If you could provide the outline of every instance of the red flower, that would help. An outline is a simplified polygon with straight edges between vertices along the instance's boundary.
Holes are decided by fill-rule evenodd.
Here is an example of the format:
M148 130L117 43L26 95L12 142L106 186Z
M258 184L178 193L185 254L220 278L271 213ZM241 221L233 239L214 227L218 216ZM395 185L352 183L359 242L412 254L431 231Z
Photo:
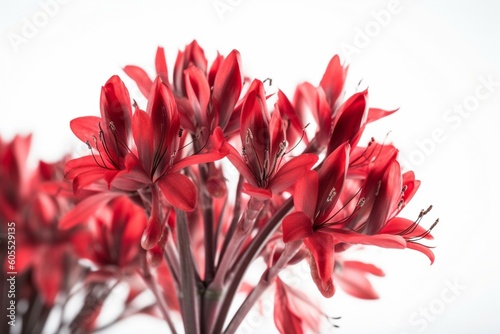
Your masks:
M358 209L363 207L361 200L352 212L346 212L345 207L347 203L343 200L346 196L342 194L347 171L349 151L349 145L345 143L339 147L325 159L322 166L318 172L312 171L308 172L298 180L295 187L294 200L295 212L285 217L282 224L284 241L288 242L302 239L312 254L311 265L311 272L313 279L324 296L331 297L335 292L332 278L335 260L334 256L335 250L335 245L342 243L376 245L381 247L396 248L404 248L406 244L404 237L387 234L364 235L346 227Z
M125 196L122 196L115 199L102 209L98 211L94 217L87 226L87 230L83 231L73 238L73 244L79 256L90 260L100 267L114 266L119 268L123 268L135 262L139 250L140 240L143 231L146 225L147 219L144 209L138 206Z
M346 293L352 296L363 299L377 299L380 297L367 277L369 275L379 276L380 277L385 276L384 272L379 268L371 264L358 261L348 260L343 259L341 256L336 256L335 269L335 280Z
M225 146L229 152L228 158L231 162L245 178L247 182L243 187L244 192L255 197L263 199L271 198L273 194L280 193L293 185L297 178L312 167L317 162L317 156L310 154L302 154L282 164L287 148L284 125L278 108L270 116L266 104L266 98L262 81L254 80L247 94L242 107L240 131L242 147L242 157L234 147L225 142ZM221 139L222 135L220 132L215 134Z
M28 168L27 160L31 143L31 136L22 137L17 135L11 143L5 143L0 140L0 218L1 223L0 230L7 235L7 231L15 231L16 259L14 268L10 267L6 259L2 266L4 270L30 276L34 285L36 292L40 294L45 305L52 306L58 294L62 292L71 268L69 264L76 264L70 245L76 230L72 229L61 231L58 227L59 218L72 206L72 200L61 196L56 196L46 191L45 186L49 182L54 185L59 184L58 187L64 187L59 163L51 164L40 162L38 166L32 169ZM19 288L22 293L29 293L29 282Z
M227 134L236 130L239 117L235 107L240 95L242 87L242 78L239 52L234 50L225 58L219 54L207 72L207 62L203 49L194 41L183 50L179 52L174 66L173 83L170 84L165 56L163 48L159 47L156 54L155 65L157 74L167 86L171 87L177 102L182 126L197 137L198 141L204 144L209 136L217 126L221 127ZM133 65L129 65L124 68L125 73L135 81L143 94L148 97L154 83L142 68Z
M297 290L292 288L286 284L278 277L276 280L276 286L274 308L274 321L277 328L281 334L296 333L307 333L309 330L315 333L319 333L320 327L320 317L324 314L317 305L310 301L308 296Z
M101 183L104 178L109 188L121 191L134 191L157 183L165 197L172 205L183 210L190 211L196 207L197 193L194 184L188 177L180 173L182 169L193 164L209 162L222 158L224 154L216 150L183 158L180 145L182 134L176 103L168 87L158 77L152 89L146 112L137 108L131 117L128 92L120 79L116 75L105 84L101 97L101 118L89 116L75 119L71 123L72 130L80 139L88 144L92 151L91 155L69 161L66 167L67 177L72 179L76 191L88 185Z

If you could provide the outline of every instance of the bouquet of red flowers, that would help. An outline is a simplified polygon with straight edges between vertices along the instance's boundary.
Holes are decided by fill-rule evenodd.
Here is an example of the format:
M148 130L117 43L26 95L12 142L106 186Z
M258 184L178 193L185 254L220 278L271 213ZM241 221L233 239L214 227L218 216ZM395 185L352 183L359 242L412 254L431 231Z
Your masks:
M431 232L437 221L427 229L419 224L430 209L422 210L414 220L398 216L420 186L412 171L403 172L395 146L372 139L363 143L365 126L394 112L368 106L368 89L346 96L344 84L349 69L334 55L318 85L306 82L298 85L292 99L272 85L271 79L252 79L244 75L239 52L234 50L226 56L220 54L209 64L201 47L194 41L178 54L170 76L163 47L157 48L154 77L138 66L126 66L123 71L135 82L148 103L138 105L119 76L112 76L101 89L100 116L84 116L71 121L71 130L89 149L88 155L55 163L40 162L34 169L26 165L31 137L18 136L11 142L0 142L0 211L2 234L4 272L16 280L13 295L4 294L2 308L16 307L1 332L6 333L17 325L22 333L37 333L53 323L57 332L88 333L108 327L137 313L164 318L171 333L234 333L265 291L274 290L274 321L279 333L319 332L323 317L336 327L335 317L323 311L315 300L279 278L284 269L306 260L313 283L324 297L332 297L338 286L352 296L365 299L379 298L368 277L385 275L377 266L345 257L359 245L418 250L434 261L433 251L421 241L432 238ZM118 288L122 306L112 317L103 317L104 310ZM8 280L3 280L4 292L12 288ZM146 293L155 297L151 302L140 297ZM247 279L249 271L258 281Z

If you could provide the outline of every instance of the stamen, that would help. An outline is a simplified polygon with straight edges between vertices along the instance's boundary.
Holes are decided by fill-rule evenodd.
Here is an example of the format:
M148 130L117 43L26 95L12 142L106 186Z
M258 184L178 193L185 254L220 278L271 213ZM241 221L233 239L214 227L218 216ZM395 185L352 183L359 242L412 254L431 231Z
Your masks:
M102 168L109 169L106 164L99 149L98 142L98 141L95 135L91 136L93 137L94 145L99 154L100 160L101 158L102 165L98 163L94 155L93 151L92 150L92 154L94 158L94 160L98 166Z
M379 180L377 185L377 189L375 193L375 196L378 196L379 194L379 193L381 186L381 180Z
M286 145L286 141L282 141L281 143L280 141L279 148L276 154L276 158L281 158L285 153Z
M336 187L333 187L330 192L326 200L327 202L331 202L336 195L337 194L335 188Z
M246 134L246 144L249 144L252 140L253 142L253 135L250 129L248 128L247 127Z
M302 141L305 135L305 130L310 124L311 123L307 123L302 130L302 134L301 137L297 143L288 151L283 154L284 155L288 154L296 148Z

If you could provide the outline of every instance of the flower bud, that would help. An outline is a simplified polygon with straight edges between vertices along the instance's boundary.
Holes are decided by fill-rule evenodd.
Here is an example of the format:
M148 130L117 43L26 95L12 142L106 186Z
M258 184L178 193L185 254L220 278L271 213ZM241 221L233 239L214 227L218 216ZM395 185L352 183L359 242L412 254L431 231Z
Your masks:
M163 256L162 247L161 248L159 244L157 244L147 251L146 254L147 261L150 266L155 267L159 266L162 260L163 260Z
M160 222L158 218L154 217L150 217L146 228L143 233L141 240L141 245L145 250L149 250L153 248L157 244L161 237L162 231L162 227Z

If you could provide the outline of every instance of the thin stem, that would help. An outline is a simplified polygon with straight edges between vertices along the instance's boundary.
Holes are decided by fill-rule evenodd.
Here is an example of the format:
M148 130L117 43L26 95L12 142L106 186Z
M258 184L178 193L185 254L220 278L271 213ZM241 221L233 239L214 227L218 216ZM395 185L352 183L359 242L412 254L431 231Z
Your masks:
M216 334L221 333L228 312L234 297L244 275L247 269L256 256L262 249L267 241L278 228L280 223L283 218L293 207L293 198L289 197L282 205L276 213L272 216L268 222L258 233L252 240L239 260L231 276L228 288L224 293L222 302L219 311L216 322L211 333Z
M263 293L272 283L281 270L285 268L288 263L299 250L302 244L302 240L298 240L286 244L284 250L278 260L273 266L269 268L263 273L259 282L252 290L240 307L224 332L226 334L235 333L241 323Z
M169 237L166 244L164 248L164 256L166 263L169 268L173 278L177 285L178 286L180 286L180 267L178 255L173 242L172 237Z
M191 334L199 334L198 313L198 308L196 294L196 288L195 271L190 244L189 232L188 230L186 213L182 210L176 209L177 223L176 228L180 262L181 286L181 307L185 332Z
M176 334L177 332L174 324L170 316L167 304L163 293L158 289L158 283L154 280L147 262L144 257L143 262L143 269L140 273L144 281L153 293L158 303L159 308L172 334Z
M211 282L214 275L215 269L215 264L214 225L213 200L210 194L206 191L202 191L201 195L203 215L204 235L205 257L205 269L204 282ZM208 178L208 164L199 166L201 181L203 187L206 183Z
M224 242L219 256L219 260L218 265L220 265L220 261L224 256L228 245L236 229L238 222L240 218L241 208L241 191L244 181L244 177L240 174L238 182L236 189L235 196L233 214L233 218L227 233L224 239Z
M225 280L232 263L232 260L236 257L240 250L244 241L249 235L259 214L264 206L265 202L252 197L248 203L248 206L246 211L239 221L227 247L227 249L217 269L216 275L211 285L211 288L216 289L222 289Z

